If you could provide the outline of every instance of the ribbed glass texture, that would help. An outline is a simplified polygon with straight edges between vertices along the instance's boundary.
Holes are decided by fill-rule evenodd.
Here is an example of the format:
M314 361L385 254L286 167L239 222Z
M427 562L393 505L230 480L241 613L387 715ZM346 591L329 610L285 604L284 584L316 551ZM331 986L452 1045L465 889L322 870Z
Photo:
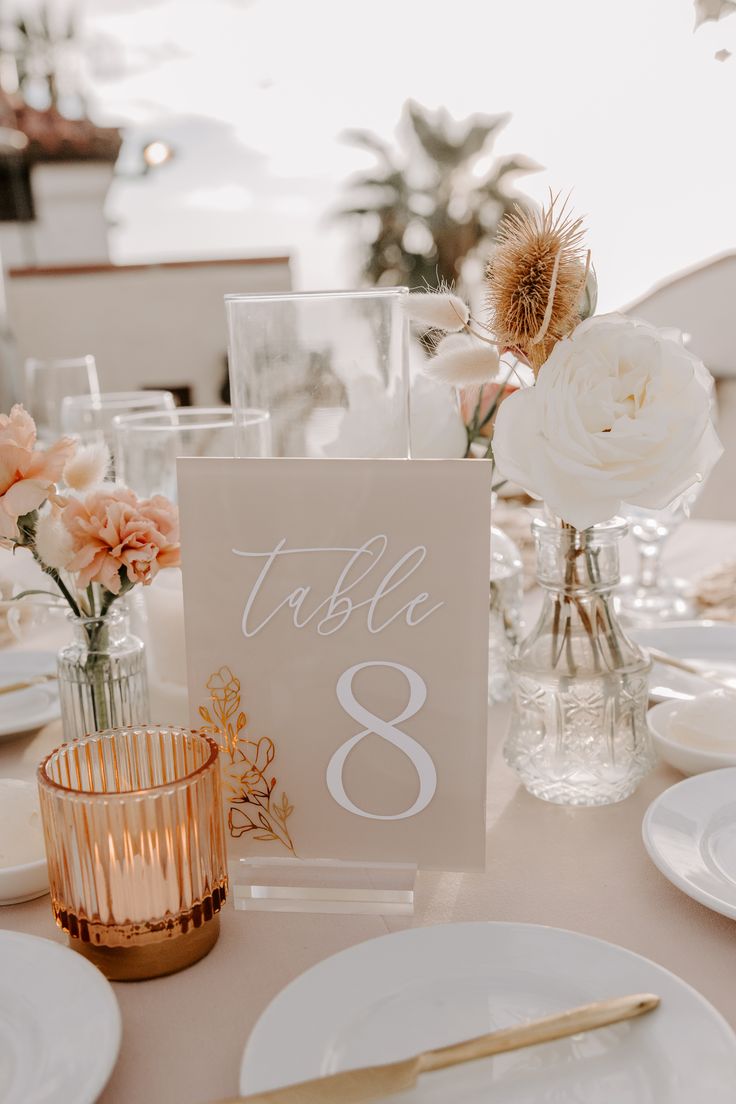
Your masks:
M219 911L227 893L227 868L217 744L208 737L184 729L153 726L115 729L90 735L55 750L39 767L38 778L53 911L58 925L75 939L104 947L126 947L159 941L201 926Z
M70 741L86 734L122 726L147 722L150 716L146 662L143 642L128 631L127 611L122 607L110 611L104 618L70 618L74 629L74 639L60 651L58 657L58 675L64 739Z

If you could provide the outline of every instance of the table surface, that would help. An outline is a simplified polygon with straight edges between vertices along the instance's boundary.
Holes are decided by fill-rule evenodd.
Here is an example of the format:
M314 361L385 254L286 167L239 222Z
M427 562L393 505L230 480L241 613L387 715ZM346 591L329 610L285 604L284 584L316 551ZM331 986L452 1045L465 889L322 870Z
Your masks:
M124 1017L121 1057L100 1100L103 1104L200 1104L236 1094L242 1050L250 1031L268 1002L292 979L327 956L366 939L409 927L472 920L499 920L537 923L594 935L633 950L666 967L697 988L736 1027L736 944L734 922L697 904L672 886L651 864L641 842L641 820L650 801L682 776L661 764L629 799L618 805L588 810L544 804L526 793L500 756L508 710L497 706L491 710L487 828L488 856L485 874L420 872L414 916L402 917L236 912L230 902L224 910L221 937L209 956L184 972L153 981L113 985ZM667 555L669 569L692 576L735 553L736 524L691 521L672 537ZM57 723L36 734L0 744L0 776L32 777L38 760L61 739ZM26 904L0 907L0 927L61 941L63 937L52 921L48 896Z

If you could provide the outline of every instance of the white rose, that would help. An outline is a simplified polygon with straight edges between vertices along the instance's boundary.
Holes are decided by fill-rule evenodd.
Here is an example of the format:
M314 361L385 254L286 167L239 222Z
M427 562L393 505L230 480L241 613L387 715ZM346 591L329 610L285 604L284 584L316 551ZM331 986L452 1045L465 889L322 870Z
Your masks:
M613 516L624 502L651 509L663 508L700 478L706 477L723 451L711 420L710 399L713 381L704 366L681 343L651 325L613 314L593 317L580 324L569 337L559 341L540 371L535 386L511 394L498 409L493 440L495 460L501 473L547 503L554 512L580 530Z

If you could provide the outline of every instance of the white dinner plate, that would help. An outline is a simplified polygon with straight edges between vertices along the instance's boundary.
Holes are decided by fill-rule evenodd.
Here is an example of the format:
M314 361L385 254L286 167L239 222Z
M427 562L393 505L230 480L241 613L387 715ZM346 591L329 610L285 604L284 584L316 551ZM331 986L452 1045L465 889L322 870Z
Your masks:
M0 931L0 1104L93 1104L103 1089L116 1062L121 1036L121 1019L118 1005L111 986L99 971L75 951L55 942L18 932Z
M695 1104L733 1104L736 1075L736 1036L718 1012L684 981L648 960L612 944L564 930L514 923L478 922L412 929L365 942L323 961L287 986L263 1013L248 1041L241 1066L240 1093L257 1092L355 1067L385 1062L608 997L651 991L661 997L661 1007L641 1019L423 1076L416 1088L401 1096L402 1104L539 1104L543 1102L601 1104Z
M56 681L0 695L0 739L37 729L59 717L60 711L58 688ZM38 674L56 673L56 655L52 652L0 652L0 687L27 679Z
M653 628L626 628L627 634L644 647L653 647L677 658L692 662L706 669L716 669L723 672L728 679L732 676L736 687L736 625L717 622L699 621L695 622L684 622ZM650 678L650 688L662 687L687 695L696 695L713 688L713 683L699 677L655 662Z
M710 908L729 917L736 918L736 766L692 776L667 789L652 802L645 815L642 828L644 844L653 862L668 879L685 893Z

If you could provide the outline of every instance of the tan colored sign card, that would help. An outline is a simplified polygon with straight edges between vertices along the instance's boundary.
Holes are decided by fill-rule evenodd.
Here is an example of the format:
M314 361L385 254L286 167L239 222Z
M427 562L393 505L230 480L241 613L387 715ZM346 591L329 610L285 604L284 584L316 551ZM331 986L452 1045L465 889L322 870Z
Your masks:
M233 459L180 459L179 482L191 723L214 734L223 748L230 855L416 863L421 867L449 870L480 869L484 864L487 722L490 464L469 461Z

